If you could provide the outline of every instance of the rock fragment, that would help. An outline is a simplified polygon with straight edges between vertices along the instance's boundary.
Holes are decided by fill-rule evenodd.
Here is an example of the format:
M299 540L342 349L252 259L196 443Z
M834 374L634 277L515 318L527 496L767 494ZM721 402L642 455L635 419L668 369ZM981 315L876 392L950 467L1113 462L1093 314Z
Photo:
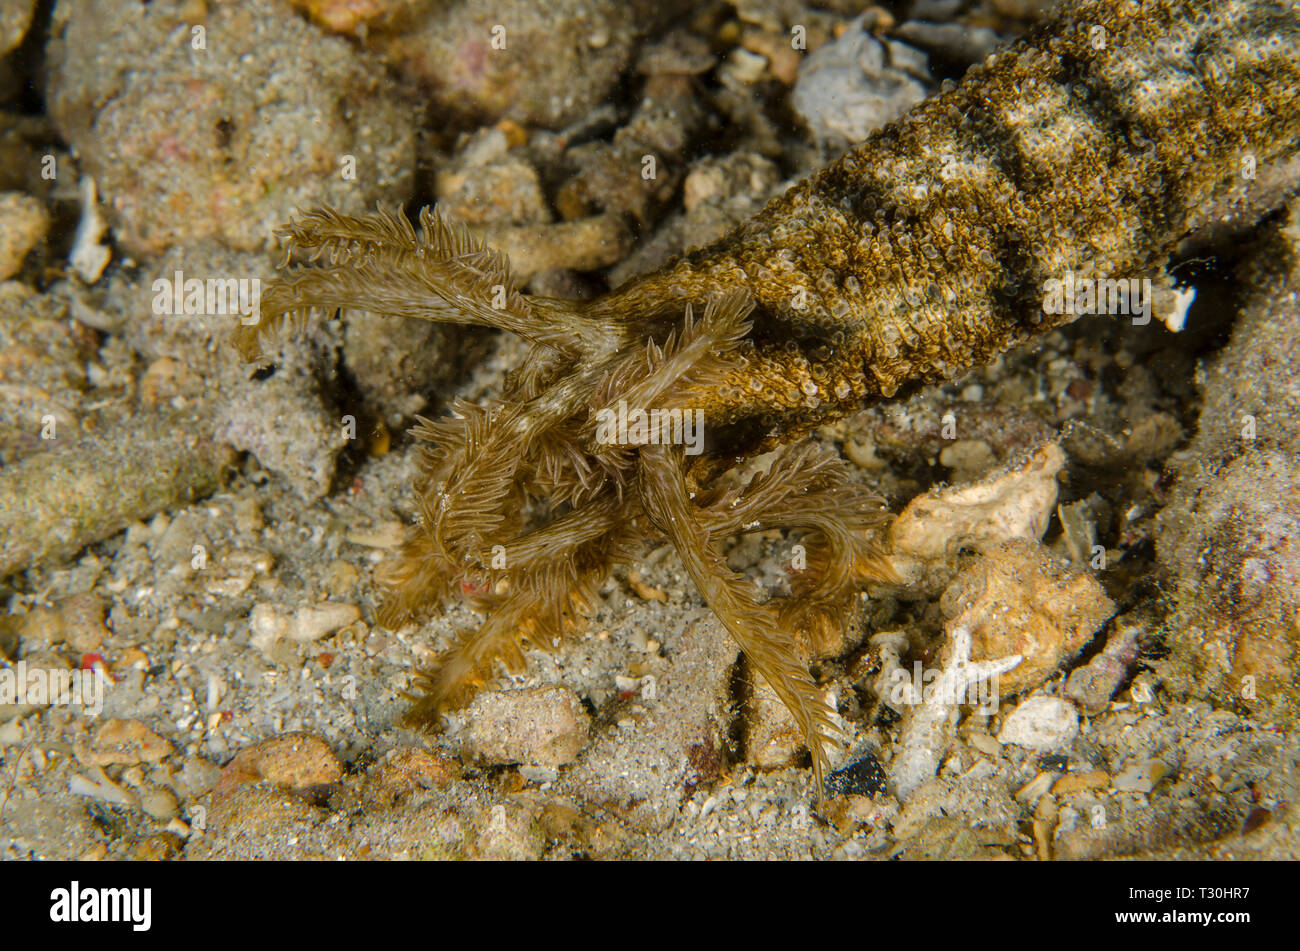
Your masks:
M401 105L381 71L340 38L327 36L270 0L211 5L201 24L184 21L175 5L102 0L93 17L83 15L81 4L64 0L55 7L47 53L49 68L47 108L64 139L71 143L98 186L116 227L116 239L138 254L151 254L213 235L232 248L255 250L267 247L292 208L326 204L354 213L373 206L376 201L406 194L414 164L414 134L410 110Z
M42 202L33 197L15 192L0 193L0 280L5 280L18 273L27 254L44 238L50 227L50 216Z
M229 447L210 438L210 420L187 413L141 415L129 424L111 427L94 436L82 437L53 452L32 456L0 471L0 577L38 563L71 556L89 544L120 531L130 523L205 496L219 487L222 471L235 457Z
M1012 744L1029 749L1042 750L1052 750L1067 747L1078 733L1079 725L1078 713L1069 702L1055 697L1038 695L1030 697L1020 703L1005 719L997 738L999 743Z
M31 25L37 4L36 0L0 0L0 58L19 46Z
M974 644L972 655L975 659L988 659L1015 654L1025 659L1014 671L1001 678L998 685L1003 694L1013 694L1036 686L1077 655L1114 612L1115 606L1089 572L1072 568L1035 542L1013 541L991 550L964 571L944 593L940 604L954 622L971 630Z
M1111 781L1110 775L1103 770L1091 770L1084 772L1076 772L1068 773L1060 778L1053 787L1052 791L1057 797L1079 793L1097 792L1109 788Z
M445 754L416 747L405 747L388 751L367 773L368 793L373 800L388 808L401 803L422 790L444 788L460 776L460 766Z
M264 784L293 793L304 794L315 788L337 782L342 775L342 767L328 743L318 736L307 733L286 733L271 737L241 751L223 768L212 790L212 799L214 806L230 798L241 787L253 784Z
M167 789L155 787L144 791L140 797L141 808L148 816L161 821L167 821L178 816L178 805L175 795Z
M1171 770L1161 759L1139 757L1114 776L1112 782L1113 788L1120 792L1150 793L1154 788Z
M962 547L985 553L1000 544L1014 540L1037 541L1044 534L1058 495L1057 476L1065 464L1065 455L1055 443L1048 443L1019 465L992 474L975 484L937 489L912 500L890 527L888 536L895 570L908 581L939 589L952 576L951 561Z
M253 645L268 655L278 641L286 639L302 644L314 642L358 620L361 612L354 604L321 601L317 605L304 605L293 609L271 604L259 604L254 607L249 618Z
M577 694L565 686L549 686L525 690L484 692L478 695L465 713L466 723L465 741L467 753L479 759L491 763L512 763L553 768L572 763L586 745L590 729L590 718Z
M390 18L398 17L409 4L408 0L291 0L292 4L307 13L314 22L333 32L357 35L360 29L367 29L373 24L381 24Z
M486 238L509 258L512 272L521 283L542 272L559 268L588 271L611 265L623 259L636 240L622 215L606 213L554 224L495 227L484 232Z
M96 595L89 593L82 593L71 597L60 606L60 619L63 629L65 643L74 650L83 653L91 653L99 650L108 632L103 622L105 607L104 602Z
M77 747L78 760L89 765L101 766L159 762L171 754L173 750L172 744L157 734L141 721L134 719L111 719L98 728L89 744Z
M93 178L83 175L79 185L82 206L82 210L68 260L74 271L86 284L93 284L98 281L111 259L111 250L102 242L107 230L107 225L100 213L97 187Z
M249 381L227 396L217 416L214 436L241 451L251 452L264 467L283 477L304 500L313 500L327 494L334 475L336 455L347 442L347 427L341 418L331 418L314 392L284 373L278 373L263 381Z
M900 800L905 801L923 784L933 777L952 743L961 705L983 699L996 702L996 694L990 694L985 687L1016 668L1023 661L1019 655L1013 655L992 660L973 661L971 655L971 633L966 627L956 624L951 626L943 655L943 666L938 678L923 685L902 680L896 684L897 700L906 710L895 757L889 768L890 780Z
M893 34L911 45L948 60L968 64L980 62L995 50L1002 40L994 30L981 26L972 26L958 22L944 23L933 23L916 20L911 20L898 25Z
M862 141L872 132L896 118L926 96L929 76L924 54L902 43L878 40L863 28L863 19L859 17L842 36L810 53L801 68L791 96L791 105L804 119L816 139L842 147Z
M551 217L536 169L520 153L509 150L505 134L494 126L479 135L499 144L497 148L487 149L473 141L458 154L451 167L441 172L436 180L440 210L455 221L478 226L497 225L546 224Z
M605 98L632 63L642 39L690 5L679 0L627 0L617 3L569 0L540 5L530 0L506 0L487 7L471 2L433 5L413 24L375 39L404 73L426 85L435 104L444 111L476 119L509 117L523 123L559 128L576 121Z

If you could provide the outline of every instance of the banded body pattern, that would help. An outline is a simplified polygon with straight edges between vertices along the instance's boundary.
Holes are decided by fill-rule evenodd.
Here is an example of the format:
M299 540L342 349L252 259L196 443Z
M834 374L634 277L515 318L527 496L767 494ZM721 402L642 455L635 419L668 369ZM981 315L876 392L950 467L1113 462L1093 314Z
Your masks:
M740 454L771 445L909 384L952 378L1072 316L1043 313L1043 283L1067 274L1161 279L1169 254L1207 210L1240 206L1265 178L1296 158L1300 143L1300 5L1293 0L1142 0L1087 0L1068 6L1068 20L1039 29L814 176L770 203L760 215L718 242L598 303L601 312L671 314L686 300L702 300L740 284L757 299L748 365L706 395L719 453Z

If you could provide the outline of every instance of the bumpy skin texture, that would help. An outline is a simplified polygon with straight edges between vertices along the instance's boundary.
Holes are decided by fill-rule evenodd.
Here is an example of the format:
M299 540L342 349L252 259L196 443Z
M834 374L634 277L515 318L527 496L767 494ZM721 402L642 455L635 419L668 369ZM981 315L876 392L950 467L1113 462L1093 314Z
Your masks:
M1269 174L1294 159L1300 146L1300 5L1291 0L1200 2L1087 0L1065 5L1068 20L1046 25L967 74L961 84L930 99L815 176L798 184L729 236L597 302L597 314L679 314L683 300L699 302L740 283L757 298L748 364L707 395L715 454L738 455L766 448L908 385L956 377L1073 316L1043 313L1043 281L1073 273L1160 280L1170 253L1211 207L1227 215L1246 208ZM1249 156L1258 168L1253 181L1242 173Z

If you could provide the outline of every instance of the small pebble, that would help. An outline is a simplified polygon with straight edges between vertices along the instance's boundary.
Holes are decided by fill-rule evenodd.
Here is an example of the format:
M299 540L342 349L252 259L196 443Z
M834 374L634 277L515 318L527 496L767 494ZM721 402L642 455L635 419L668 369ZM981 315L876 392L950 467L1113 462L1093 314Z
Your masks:
M49 646L63 642L65 632L60 612L53 608L38 606L29 611L21 620L18 634L27 651L36 645Z
M1053 788L1054 795L1061 796L1071 793L1100 791L1109 787L1111 780L1109 774L1104 771L1096 770L1082 773L1069 773L1061 777Z
M556 767L573 762L586 745L590 729L590 717L577 694L565 686L548 686L526 690L485 692L476 697L466 712L465 740L467 751L478 759L492 763Z
M666 594L660 589L644 582L639 573L634 570L629 570L627 577L629 585L641 599L648 601L666 601Z
M767 69L768 61L766 57L738 47L732 51L729 62L733 76L744 83L750 84L755 83L762 79Z
M253 634L252 643L265 653L271 650L277 641L286 639L299 643L312 643L360 619L360 611L355 605L338 602L321 602L314 606L305 606L294 610L270 604L259 604L254 607L249 619Z
M1062 754L1048 754L1039 757L1039 764L1042 769L1052 771L1059 773L1065 771L1069 763L1069 757Z
M0 0L0 57L4 56L19 45L32 23L37 5L36 0Z
M152 730L140 720L115 718L107 721L97 730L89 746L78 744L76 751L77 758L83 763L100 766L159 762L173 752L172 744Z
M140 798L141 809L148 815L155 819L162 821L173 819L178 815L178 806L176 796L166 789L156 788L144 792Z
M271 737L239 752L223 769L212 790L213 802L229 796L238 786L265 781L294 791L336 783L342 775L342 767L329 744L317 735L302 733L287 733Z
M927 77L924 54L898 43L884 44L865 30L861 21L856 21L843 35L809 54L800 68L791 97L791 105L802 117L818 141L841 143L857 142L903 113L927 94L923 80ZM898 68L903 60L911 61L908 69Z
M1073 706L1067 701L1048 696L1033 696L1020 703L1006 718L997 738L1001 744L1014 744L1025 748L1047 750L1067 746L1078 733L1078 715Z
M1113 778L1113 785L1116 790L1122 792L1149 793L1170 771L1168 766L1160 759L1141 759L1132 763Z
M826 790L831 795L853 795L870 797L885 790L887 779L883 768L873 753L867 752L850 764L832 772L826 779Z
M406 528L399 522L385 522L371 528L358 530L347 533L346 537L349 542L365 547L384 549L392 549L401 546L406 538Z
M236 530L242 534L258 532L264 527L264 523L260 507L257 501L249 498L239 500L233 505Z
M50 225L50 217L43 204L36 198L17 192L0 193L0 280L5 280L18 273L27 254L45 237Z
M370 791L382 802L391 805L421 790L444 788L461 776L459 764L446 754L415 747L392 749L368 771L367 776Z
M1033 803L1050 791L1056 778L1054 773L1044 771L1039 773L1036 777L1016 792L1015 798L1021 801Z
M354 591L359 580L359 574L356 568L348 562L341 560L334 560L328 567L324 583L327 591L332 597L343 598L350 596Z

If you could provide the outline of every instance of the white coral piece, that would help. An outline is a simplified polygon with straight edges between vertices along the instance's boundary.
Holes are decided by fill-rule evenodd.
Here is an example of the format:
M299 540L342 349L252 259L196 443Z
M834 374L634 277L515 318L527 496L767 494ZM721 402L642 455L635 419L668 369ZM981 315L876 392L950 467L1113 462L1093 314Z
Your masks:
M108 228L98 210L97 188L94 179L88 176L82 176L79 187L82 209L82 215L75 233L73 245L69 258L72 268L86 284L93 284L98 281L111 258L111 251L100 242Z
M970 655L972 642L970 629L960 625L950 632L951 648L950 658L936 683L924 689L924 697L913 683L901 684L902 698L908 707L895 757L890 768L891 780L899 800L905 800L924 782L935 775L954 737L959 708L971 687L1014 669L1023 659L1021 655L1013 655L993 661L971 662Z

